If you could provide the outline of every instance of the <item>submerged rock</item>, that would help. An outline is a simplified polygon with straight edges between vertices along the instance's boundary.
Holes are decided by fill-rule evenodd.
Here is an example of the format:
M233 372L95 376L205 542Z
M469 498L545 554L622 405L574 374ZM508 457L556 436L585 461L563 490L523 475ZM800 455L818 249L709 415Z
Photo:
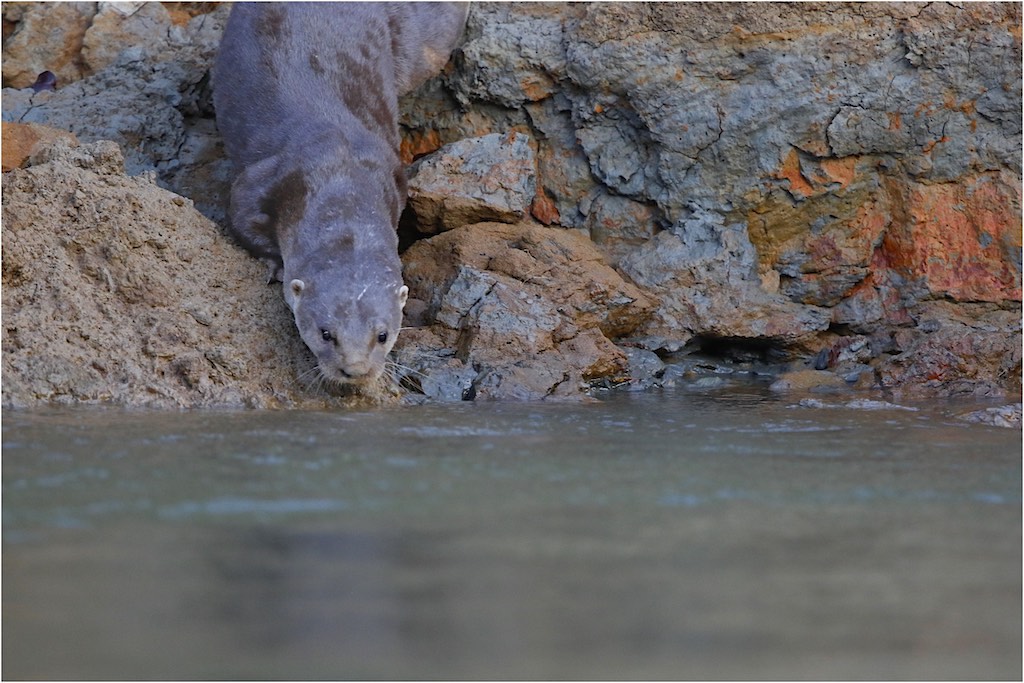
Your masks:
M628 364L628 373L629 387L633 389L645 389L660 385L660 379L664 375L666 364L653 352L643 349L626 346L621 346L621 350L625 353Z
M1021 429L1022 423L1022 404L1018 403L970 412L959 416L961 420L972 423L1015 429Z
M918 408L896 404L887 401L868 399L857 399L840 403L827 403L818 399L807 398L799 400L798 405L806 408L829 409L864 410L869 411L894 411L898 410L912 412L917 412Z
M799 369L784 373L769 386L770 390L777 393L800 392L833 392L846 388L846 384L838 377L832 373L810 369Z

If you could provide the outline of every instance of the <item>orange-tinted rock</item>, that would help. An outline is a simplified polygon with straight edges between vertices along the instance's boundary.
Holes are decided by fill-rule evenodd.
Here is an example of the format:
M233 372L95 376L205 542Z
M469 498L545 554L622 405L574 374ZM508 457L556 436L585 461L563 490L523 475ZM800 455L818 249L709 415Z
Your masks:
M790 155L790 159L800 159L801 177L807 184L807 195L797 202L776 191L746 215L749 235L758 252L758 270L763 278L775 272L784 276L779 289L788 297L802 303L823 306L834 306L868 275L873 252L892 220L891 200L867 173L873 165L869 159L853 156L841 158L813 159L802 157L794 150Z
M1021 301L1021 274L1018 266L1021 243L1020 185L996 174L969 177L960 182L929 185L913 184L906 193L906 224L893 226L884 244L891 262L905 277L921 280L930 293L963 301L995 302L1009 300Z
M803 199L815 193L813 186L803 177L801 171L800 159L796 149L793 147L783 161L777 175L779 179L785 180L789 182L788 190L796 199Z
M37 124L25 124L9 122L2 122L2 172L7 172L15 168L24 167L33 153L39 149L40 145L48 144L59 138L66 138L75 145L79 144L77 138L70 132Z
M784 373L771 385L770 390L781 393L790 392L822 391L837 390L845 386L844 382L834 374L830 372L808 369L801 369Z
M575 231L545 227L530 223L511 224L483 223L458 229L415 243L403 256L406 283L410 286L410 296L430 301L434 314L441 306L445 281L449 283L462 266L520 281L518 289L525 292L537 287L547 301L555 301L573 315L573 324L583 328L596 327L610 337L626 336L642 324L653 304L638 288L627 282L603 261L603 257L590 241Z
M212 12L219 3L213 2L161 2L168 14L173 24L177 26L185 26L193 17Z
M613 265L618 264L621 258L651 238L658 231L660 215L655 207L618 195L601 194L593 198L589 206L584 226L588 229L591 239Z
M4 85L17 88L26 88L34 83L39 73L49 70L57 75L58 87L80 79L84 74L81 53L84 37L96 12L97 3L85 2L58 2L54 3L24 3L24 9L10 38L4 40L2 68Z
M400 156L403 163L408 164L420 157L432 153L441 147L441 141L437 130L433 129L407 131L402 137L400 148Z
M409 162L446 144L491 133L523 132L533 139L538 190L530 186L514 211L480 214L476 199L505 201L504 188L533 169L495 174L493 159L479 159L478 169L455 182L446 175L430 208L443 228L484 219L521 220L525 214L586 233L607 259L643 285L658 307L648 333L682 344L693 336L751 339L766 344L809 347L835 332L880 336L918 323L921 307L940 297L957 302L994 301L1003 309L1020 298L1020 5L1015 3L807 4L796 13L779 4L722 4L710 13L700 4L565 3L474 3L463 49L441 77L403 99L403 158ZM3 3L5 84L28 86L44 68L56 71L60 87L54 93L5 92L7 119L35 121L118 142L133 174L154 168L161 184L191 198L206 215L222 218L230 180L208 102L209 83L204 77L228 8L190 22L208 3ZM522 249L504 249L485 273L529 272ZM723 234L687 223L694 212L710 212L735 229ZM478 384L485 394L528 379L518 370ZM528 381L536 387L559 375L553 362ZM925 380L927 373L893 373L894 386ZM63 86L105 64L111 66L72 88ZM508 292L499 302L516 312L523 303ZM948 337L934 337L929 357L937 357ZM474 373L471 363L450 371L462 379ZM551 338L578 338L566 325ZM974 368L967 362L954 371L967 378ZM133 59L117 61L126 48L133 48ZM82 34L87 28L88 48L83 58ZM987 307L961 302L966 311Z
M124 50L136 45L142 45L145 49L159 51L168 41L169 30L173 22L163 3L155 2L143 2L135 6L125 3L100 3L100 7L84 36L82 47L82 59L90 71L97 72L115 62Z
M787 190L797 201L828 192L847 188L855 179L859 157L854 155L842 157L810 158L806 155L802 156L794 146L785 157L774 177L788 182Z
M520 81L520 86L525 97L530 101L538 101L548 96L554 91L555 87L553 81L545 74L538 72L529 74Z
M557 208L552 200L546 194L542 186L538 186L537 193L531 206L531 212L532 216L545 225L550 225L559 221L560 216Z
M820 167L824 174L824 178L844 188L850 184L854 178L858 158L854 156L839 158L830 158L822 159L820 163Z

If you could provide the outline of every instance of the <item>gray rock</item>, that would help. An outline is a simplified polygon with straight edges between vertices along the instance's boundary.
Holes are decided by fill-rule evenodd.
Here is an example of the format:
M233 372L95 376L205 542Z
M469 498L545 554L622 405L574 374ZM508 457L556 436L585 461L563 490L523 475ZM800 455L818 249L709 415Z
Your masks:
M526 12L505 3L480 3L474 6L467 24L466 35L473 37L463 45L464 67L452 84L455 95L463 105L483 101L513 109L524 102L540 100L554 92L558 81L565 68L565 52L561 44L562 34L561 17L566 8L555 5L533 4Z
M431 234L478 222L493 220L511 223L523 219L528 213L536 192L535 160L528 136L512 132L505 135L494 134L452 143L415 163L409 170L409 207L416 216L417 228L422 232Z
M592 303L587 323L551 326L539 314L536 329L590 346L591 357L613 358L597 347L625 333L647 337L650 349L679 350L705 339L756 341L796 355L816 352L833 337L819 334L831 325L876 339L904 340L892 350L840 361L832 368L892 388L916 387L940 395L1011 395L1019 389L1021 98L1020 6L1013 3L826 3L801 5L799 13L776 3L484 3L473 3L464 43L445 73L402 100L403 152L409 160L449 143L513 131L525 144L500 173L481 148L463 147L451 160L471 168L461 188L443 186L458 174L443 173L439 192L465 205L450 212L436 196L421 221L435 231L483 218L517 221L531 212L542 222L584 232L648 303L642 322L614 323L629 306L611 298ZM231 177L213 123L208 70L228 9L156 3L5 3L4 85L25 88L46 67L59 75L56 92L3 89L4 121L32 121L72 131L85 143L108 138L121 146L129 174L154 173L159 185L187 195L206 216L222 221ZM530 284L552 276L511 267L501 272L480 266L466 272L440 312L458 269L423 296L425 322L439 311L445 321L501 319L470 296L515 271ZM522 368L485 377L462 346L464 375L447 383L453 397L469 377L489 395L517 395L516 385L556 392L578 388L576 359L565 382L542 350L546 370L529 376ZM928 340L903 334L932 302L951 301ZM482 299L510 308L508 320L536 314L510 294L520 285L506 283ZM989 303L1007 314L989 329L988 325ZM598 319L599 338L576 333ZM459 350L454 338L443 338L438 349ZM947 250L946 233L964 241ZM458 333L431 319L430 329ZM964 341L977 328L981 342Z
M618 265L621 260L637 250L642 245L651 239L660 229L663 220L660 210L650 202L646 204L629 198L601 191L580 204L580 211L586 212L583 225L588 231L591 239L602 251L613 265Z
M454 358L445 364L433 366L428 374L424 374L419 384L419 390L426 396L432 399L446 402L471 400L475 398L476 391L474 384L479 373Z
M829 311L816 307L796 304L781 296L764 292L755 269L755 253L742 226L736 224L724 227L718 214L697 208L690 216L668 231L660 233L620 261L619 266L633 281L657 294L659 307L642 333L684 341L701 334L724 338L762 338L791 342L828 328Z
M849 4L803 6L800 13L782 12L775 5L655 6L603 4L550 7L479 5L464 53L465 63L449 80L466 107L482 102L527 110L538 133L541 184L557 206L563 225L588 227L594 240L639 284L661 281L659 325L684 341L689 333L712 334L727 328L713 312L733 300L753 318L779 318L779 325L746 324L742 336L756 336L771 328L792 327L790 335L767 335L775 340L800 338L828 325L821 310L790 308L783 299L835 309L834 322L867 331L902 315L885 302L900 298L913 305L909 281L876 277L873 288L859 287L879 264L871 258L882 240L885 223L854 246L842 232L863 223L863 209L874 204L889 211L888 197L904 193L904 179L946 183L980 171L1008 168L1019 175L1020 125L1020 47L1004 27L1019 24L1019 10L997 5L872 6ZM674 249L678 258L650 255L677 245L656 244L656 229L665 224L678 232L695 207L718 215L717 222L747 233L754 248L752 273L749 249L721 254L719 269L694 270L687 249ZM829 270L815 270L808 250L827 246L836 241L840 260ZM749 218L765 210L778 216L763 236ZM785 272L781 288L758 294L754 275L769 281ZM626 205L657 208L652 221L635 221ZM727 294L716 295L725 275L743 273L746 280L728 279ZM797 235L805 235L789 253L774 248ZM800 154L800 169L790 172L784 165L793 153ZM849 161L849 177L828 174ZM886 216L889 222L900 220L896 210L903 197ZM522 27L530 26L529 40L521 39ZM586 162L591 179L580 173Z
M660 375L664 372L666 365L655 353L643 349L627 346L620 346L628 361L628 371L631 379L639 381L654 378Z
M124 152L126 171L130 176L153 170L162 186L190 197L204 214L217 221L223 218L232 174L215 131L209 99L208 70L229 8L225 6L194 18L184 27L172 25L166 11L157 3L140 3L136 13L124 13L125 6L105 4L97 19L108 18L105 22L93 23L88 30L90 50L85 50L102 67L97 73L71 83L59 84L56 91L34 94L29 90L3 89L3 121L40 123L73 132L83 143L107 139L118 143Z
M525 104L524 109L535 132L538 143L538 182L540 187L551 200L558 213L557 222L562 226L576 228L581 227L589 212L584 206L597 189L592 178L588 158L578 144L576 129L571 120L572 103L567 96L557 90L553 95L540 101Z
M962 421L973 423L1015 429L1020 429L1022 425L1022 404L1018 403L970 412L959 416Z
M414 368L421 379L441 374L448 388L436 392L451 396L464 393L464 386L451 386L452 358L474 371L472 394L478 399L534 399L578 395L585 383L602 378L626 376L626 357L608 338L628 334L642 323L652 305L640 292L600 261L600 255L589 241L574 232L531 224L510 225L486 223L459 228L416 243L403 256L405 278L413 297L426 303L423 319L430 327L404 331L398 342L399 364ZM419 356L404 350L407 343L430 351ZM470 376L468 372L457 376L459 382Z

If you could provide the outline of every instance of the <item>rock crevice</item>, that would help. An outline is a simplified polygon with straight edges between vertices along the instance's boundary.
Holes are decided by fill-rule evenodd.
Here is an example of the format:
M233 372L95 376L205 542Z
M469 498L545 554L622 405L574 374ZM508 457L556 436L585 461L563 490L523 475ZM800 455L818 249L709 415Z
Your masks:
M579 396L589 383L629 379L625 348L669 354L706 343L769 346L792 364L821 365L848 385L930 395L994 395L1019 392L1021 271L1021 8L1014 3L926 4L776 3L474 3L462 46L444 73L402 100L402 154L411 167L411 201L402 225L403 259L413 295L397 356L401 381L435 399ZM259 268L221 235L232 173L215 130L208 71L229 7L215 3L4 3L4 402L19 405L45 400L165 401L181 405L302 402L301 388L291 394L304 357L274 292L260 285ZM147 371L174 379L173 389L107 391L89 357L116 307L135 307L122 321L143 339L138 373L118 376L117 387L142 382ZM36 326L67 316L91 338L64 334L73 382L25 348L48 348ZM267 350L255 364L232 346L299 350L288 362ZM218 320L201 302L212 291L236 304ZM75 277L41 274L33 253L57 263ZM57 89L36 92L30 87L44 69L57 74ZM83 147L52 146L50 128L76 135ZM205 268L223 279L193 289L195 275ZM111 167L113 150L102 140L117 143L126 173ZM192 350L217 328L217 349ZM20 308L45 303L45 316L27 317Z

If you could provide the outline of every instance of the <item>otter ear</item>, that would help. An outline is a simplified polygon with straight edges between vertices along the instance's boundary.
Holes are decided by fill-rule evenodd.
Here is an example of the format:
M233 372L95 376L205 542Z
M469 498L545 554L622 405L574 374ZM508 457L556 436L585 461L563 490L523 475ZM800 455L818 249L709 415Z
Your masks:
M283 294L286 302L294 313L296 309L300 295L306 286L303 281L299 279L293 279L291 282L285 285Z
M400 307L403 309L407 301L409 291L408 286L402 285L397 292L399 297L400 303Z

